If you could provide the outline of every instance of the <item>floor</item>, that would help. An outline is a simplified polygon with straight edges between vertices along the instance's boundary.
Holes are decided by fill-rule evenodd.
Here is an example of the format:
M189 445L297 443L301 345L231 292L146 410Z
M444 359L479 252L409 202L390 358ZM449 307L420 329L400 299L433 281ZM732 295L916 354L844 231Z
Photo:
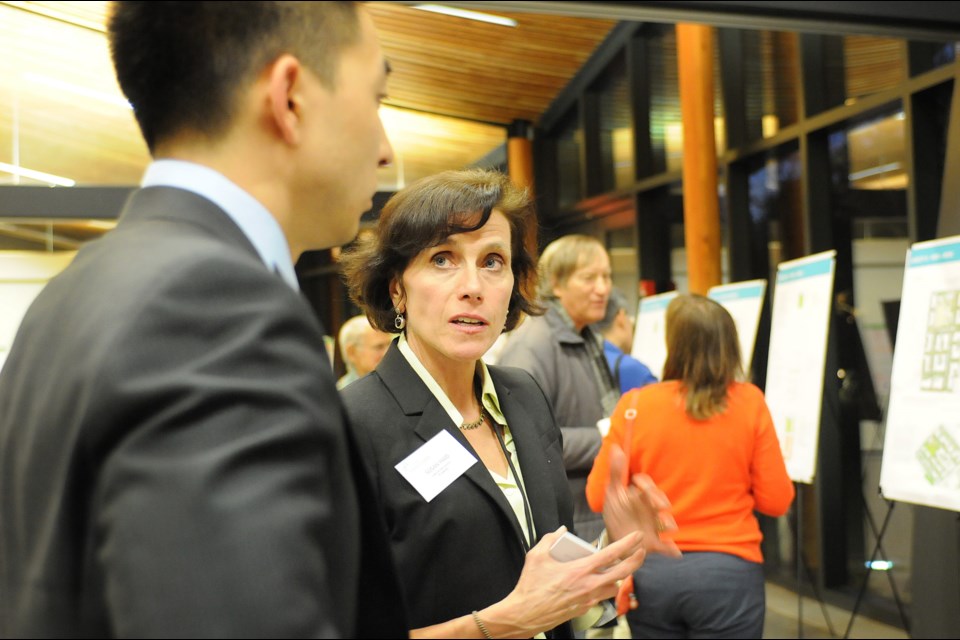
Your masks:
M795 592L778 585L768 582L766 586L767 607L763 639L784 638L809 638L813 639L834 638L870 639L875 638L905 639L910 637L903 629L887 625L868 618L858 613L851 626L851 612L829 605L821 605L817 600L807 597L803 597L802 608L803 623L802 630L798 624L798 615L801 607ZM619 639L630 638L629 629L622 618L621 625L615 630L613 637ZM832 625L833 634L829 631ZM850 625L849 635L847 629Z
M767 608L763 638L880 638L903 639L911 637L901 628L890 626L865 617L858 613L847 635L847 629L851 621L851 612L829 605L823 605L813 598L804 597L802 604L803 625L801 629L797 619L801 607L796 592L769 582L766 589ZM831 626L835 635L831 635Z

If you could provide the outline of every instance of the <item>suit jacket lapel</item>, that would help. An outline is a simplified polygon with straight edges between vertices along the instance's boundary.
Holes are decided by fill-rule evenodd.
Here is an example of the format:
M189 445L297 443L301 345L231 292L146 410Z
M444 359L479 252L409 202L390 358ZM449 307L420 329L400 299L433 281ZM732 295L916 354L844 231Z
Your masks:
M415 433L425 442L445 429L478 460L468 470L463 475L495 503L514 529L519 541L524 539L521 527L513 510L502 491L497 485L473 448L447 413L409 364L394 342L376 369L378 374L407 417Z

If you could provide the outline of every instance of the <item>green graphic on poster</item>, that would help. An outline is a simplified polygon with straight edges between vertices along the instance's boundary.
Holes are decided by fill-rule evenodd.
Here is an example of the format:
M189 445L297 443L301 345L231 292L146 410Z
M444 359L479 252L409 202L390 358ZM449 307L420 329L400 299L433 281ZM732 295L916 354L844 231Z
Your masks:
M960 384L960 291L938 291L931 295L929 308L927 329L925 338L921 374L921 389L928 391L937 391L948 392L956 390Z
M945 426L941 425L923 442L916 455L923 469L926 480L932 485L939 485L947 488L960 489L960 445L952 433L951 434Z

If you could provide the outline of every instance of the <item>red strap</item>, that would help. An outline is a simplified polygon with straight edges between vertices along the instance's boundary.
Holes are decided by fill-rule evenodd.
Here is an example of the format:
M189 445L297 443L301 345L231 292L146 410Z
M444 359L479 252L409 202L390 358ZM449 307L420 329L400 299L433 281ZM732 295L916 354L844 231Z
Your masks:
M624 424L625 422L623 449L627 459L622 480L624 487L630 484L630 467L632 444L632 438L634 427L638 413L636 408L638 393L634 392L630 403L624 412ZM615 600L619 615L625 615L628 611L637 607L637 601L634 591L634 583L632 575L622 581Z
M639 394L637 392L632 393L631 402L624 412L624 422L625 426L624 433L624 439L622 447L627 459L622 480L623 487L629 485L631 453L632 449L632 439L635 422L638 414L637 409L637 398Z

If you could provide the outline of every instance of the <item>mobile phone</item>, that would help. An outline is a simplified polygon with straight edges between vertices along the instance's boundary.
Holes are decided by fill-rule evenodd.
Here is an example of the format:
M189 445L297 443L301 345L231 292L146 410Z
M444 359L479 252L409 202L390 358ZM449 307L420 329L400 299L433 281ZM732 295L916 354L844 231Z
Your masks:
M553 544L550 549L550 555L556 560L563 562L570 561L585 557L597 552L595 547L572 533L568 531Z
M586 557L598 551L594 546L568 531L551 546L550 555L555 559L562 562L570 561ZM617 609L612 600L606 600L600 603L603 609L599 620L592 624L596 627L606 624L617 617Z

